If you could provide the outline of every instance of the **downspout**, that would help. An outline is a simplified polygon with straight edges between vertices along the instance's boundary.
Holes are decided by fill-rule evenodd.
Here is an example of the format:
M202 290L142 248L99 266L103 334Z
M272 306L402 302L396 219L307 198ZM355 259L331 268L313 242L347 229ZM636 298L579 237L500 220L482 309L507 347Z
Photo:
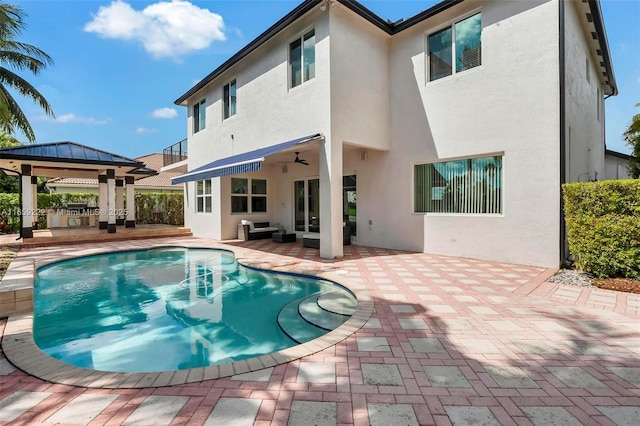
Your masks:
M567 249L567 243L566 226L564 214L564 203L563 199L562 186L566 181L566 118L565 65L565 0L559 0L559 98L559 107L560 131L559 135L560 149L560 201L560 209L559 213L560 219L560 236L559 240L560 256L560 264L568 263L569 254Z

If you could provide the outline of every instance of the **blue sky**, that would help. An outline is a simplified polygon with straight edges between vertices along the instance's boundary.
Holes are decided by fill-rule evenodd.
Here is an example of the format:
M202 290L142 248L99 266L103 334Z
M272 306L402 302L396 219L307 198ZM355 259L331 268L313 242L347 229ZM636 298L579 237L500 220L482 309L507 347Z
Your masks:
M13 0L29 15L22 41L36 45L53 57L55 64L35 77L23 74L52 104L57 119L47 118L25 98L18 100L31 122L39 143L69 140L132 157L159 151L186 136L186 109L172 104L176 98L297 5L299 1L271 0L194 0L120 1L84 0ZM640 112L634 105L640 102L640 0L601 0L613 63L620 95L606 100L607 148L630 153L621 136L633 115ZM412 0L361 0L363 4L385 19L395 20L411 16L437 2Z

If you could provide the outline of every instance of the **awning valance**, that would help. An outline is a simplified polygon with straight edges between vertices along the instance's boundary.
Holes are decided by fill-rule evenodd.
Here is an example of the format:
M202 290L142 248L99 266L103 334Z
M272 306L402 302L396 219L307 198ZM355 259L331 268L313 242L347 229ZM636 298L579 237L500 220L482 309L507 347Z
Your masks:
M266 157L298 144L309 142L321 138L322 134L316 134L304 137L244 153L217 160L203 166L197 168L177 177L172 179L172 184L176 184L205 179L222 176L252 172L260 170L262 162Z

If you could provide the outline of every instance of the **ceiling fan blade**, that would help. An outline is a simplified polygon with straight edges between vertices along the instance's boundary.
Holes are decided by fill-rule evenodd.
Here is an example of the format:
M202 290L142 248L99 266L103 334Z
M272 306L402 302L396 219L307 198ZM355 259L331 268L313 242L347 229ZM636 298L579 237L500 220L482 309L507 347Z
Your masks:
M295 152L296 156L294 162L297 163L303 164L305 165L309 165L309 164L306 160L302 159L299 158L299 152Z

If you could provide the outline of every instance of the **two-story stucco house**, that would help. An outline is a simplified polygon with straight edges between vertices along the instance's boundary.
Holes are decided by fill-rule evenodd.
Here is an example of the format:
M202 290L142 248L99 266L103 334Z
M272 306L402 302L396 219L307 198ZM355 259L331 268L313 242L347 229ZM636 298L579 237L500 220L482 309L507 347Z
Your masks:
M220 239L237 238L237 224L244 220L277 224L300 235L319 231L321 257L330 258L343 256L343 224L350 224L354 244L543 266L556 267L566 254L560 190L563 182L591 179L604 172L604 98L617 92L599 1L535 0L446 0L401 22L388 22L354 0L305 1L177 99L174 103L188 108L188 168L173 183L186 183L185 221L196 236Z

